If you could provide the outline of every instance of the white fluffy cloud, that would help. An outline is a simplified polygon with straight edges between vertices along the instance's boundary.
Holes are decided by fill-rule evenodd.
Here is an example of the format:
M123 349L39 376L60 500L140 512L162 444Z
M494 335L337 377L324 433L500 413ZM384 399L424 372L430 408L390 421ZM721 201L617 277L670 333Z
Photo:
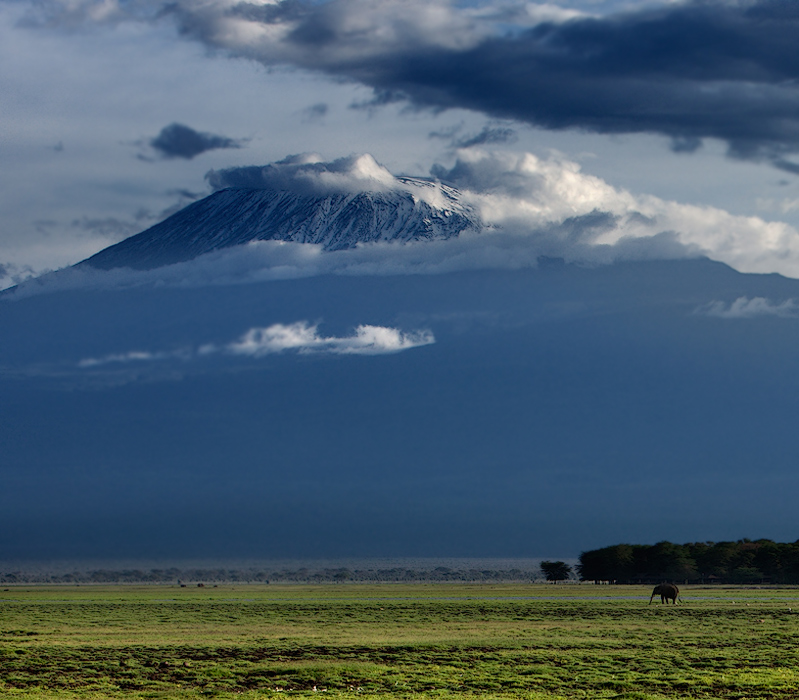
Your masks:
M221 354L259 358L269 355L292 351L303 354L320 353L362 355L390 354L434 343L435 339L432 332L425 330L405 332L395 328L365 324L357 326L353 335L342 337L319 335L318 326L304 320L290 324L274 324L270 326L251 328L237 339L224 345L204 344L195 351L187 349L155 352L143 351L132 351L107 355L99 358L85 358L78 363L80 368L92 368L109 364L140 362L179 358L184 360Z
M396 189L402 185L387 169L380 165L368 154L347 157L327 162L318 154L308 153L291 156L266 166L237 168L208 172L207 179L213 188L237 187L273 190L288 190L310 195L323 196L333 194Z
M302 321L292 324L276 324L263 328L251 328L238 340L225 346L223 350L231 354L258 357L290 350L306 353L327 352L337 354L383 354L396 352L433 343L435 339L430 331L420 331L404 333L394 328L369 325L361 325L356 328L354 335L347 337L326 337L319 334L317 326ZM200 351L205 354L217 350L212 346L204 346Z
M780 303L761 297L750 298L746 297L740 297L730 304L720 301L714 301L696 311L698 314L727 319L745 319L757 317L781 317L794 318L799 315L799 306L795 300L789 299Z
M542 159L528 153L492 153L476 150L461 151L457 164L450 170L435 168L436 174L465 189L487 224L523 235L546 229L564 249L566 258L575 244L588 244L575 250L576 260L602 262L608 258L606 246L618 247L619 258L628 257L626 245L635 240L642 244L656 243L653 237L664 234L693 254L702 254L745 272L777 272L799 278L799 230L785 223L766 221L757 217L736 216L717 208L683 204L649 196L635 196L624 190L613 187L598 177L584 174L576 163L558 158ZM603 222L596 214L607 215Z

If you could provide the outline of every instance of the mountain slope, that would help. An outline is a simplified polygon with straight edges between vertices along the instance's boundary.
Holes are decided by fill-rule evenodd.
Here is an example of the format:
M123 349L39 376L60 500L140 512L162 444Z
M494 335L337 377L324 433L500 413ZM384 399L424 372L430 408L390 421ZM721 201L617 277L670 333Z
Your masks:
M799 397L799 281L774 275L745 275L707 259L628 263L589 268L551 263L535 269L469 271L436 275L324 276L234 285L85 289L0 300L0 370L2 473L0 496L0 560L26 557L241 556L566 556L620 541L695 541L766 537L795 540ZM206 349L240 347L249 330L319 322L319 336L346 338L361 324L433 333L435 343L377 356L305 351L289 343L270 355Z
M399 178L404 190L332 194L327 196L305 195L287 191L230 188L219 191L187 207L160 223L98 253L82 263L101 269L124 267L150 269L191 259L208 252L253 241L274 240L319 244L326 250L340 250L378 241L402 242L447 239L468 230L479 230L480 223L476 213L460 202L458 190L440 184L411 178ZM442 203L436 207L425 200L434 199Z

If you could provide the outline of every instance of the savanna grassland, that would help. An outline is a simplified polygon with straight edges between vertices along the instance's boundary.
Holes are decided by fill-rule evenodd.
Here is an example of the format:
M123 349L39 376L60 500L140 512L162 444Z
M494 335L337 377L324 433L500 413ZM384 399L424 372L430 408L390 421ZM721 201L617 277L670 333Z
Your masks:
M144 586L12 586L0 591L0 698L259 698L286 695L388 698L623 698L627 699L720 698L799 698L799 589L690 588L684 591L684 603L675 607L648 603L651 588L578 585L244 585L210 587Z

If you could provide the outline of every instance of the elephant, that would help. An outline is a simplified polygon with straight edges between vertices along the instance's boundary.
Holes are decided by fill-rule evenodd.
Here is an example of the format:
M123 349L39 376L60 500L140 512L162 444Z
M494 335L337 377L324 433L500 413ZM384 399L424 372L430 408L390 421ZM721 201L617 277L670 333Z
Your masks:
M667 604L670 598L675 605L679 596L679 589L675 584L664 583L655 586L650 599L650 605L653 599L656 595L660 595L662 604Z

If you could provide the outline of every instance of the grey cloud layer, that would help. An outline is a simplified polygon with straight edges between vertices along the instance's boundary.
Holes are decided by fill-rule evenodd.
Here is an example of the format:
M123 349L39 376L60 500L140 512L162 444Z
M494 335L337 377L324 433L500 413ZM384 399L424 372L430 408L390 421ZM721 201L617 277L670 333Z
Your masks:
M795 49L799 36L799 12L793 3L770 2L694 2L600 18L577 18L563 23L545 23L513 36L490 36L463 47L410 44L407 49L363 61L334 53L333 47L344 46L348 38L333 10L309 15L288 39L295 44L320 39L332 61L311 66L348 74L379 90L399 92L418 104L436 107L464 107L553 129L580 128L603 133L653 132L671 137L676 150L692 150L707 136L725 141L734 156L768 159L788 170L796 169L783 155L799 150L799 92L794 81L799 77L799 56Z
M269 65L290 64L358 81L375 89L376 103L405 99L421 107L471 109L499 118L518 120L551 129L579 128L602 133L657 133L670 137L675 151L692 151L706 138L722 139L733 156L766 160L790 172L799 171L789 155L799 152L799 63L799 6L783 0L697 0L595 17L575 13L491 12L490 8L458 8L440 0L430 2L386 0L335 0L321 5L292 0L269 4L219 2L199 3L179 2L150 7L149 17L171 17L182 35L237 56L245 56ZM135 11L108 1L51 5L50 21L74 22L78 6L89 19L99 14L103 22L143 16L146 3L134 3Z

